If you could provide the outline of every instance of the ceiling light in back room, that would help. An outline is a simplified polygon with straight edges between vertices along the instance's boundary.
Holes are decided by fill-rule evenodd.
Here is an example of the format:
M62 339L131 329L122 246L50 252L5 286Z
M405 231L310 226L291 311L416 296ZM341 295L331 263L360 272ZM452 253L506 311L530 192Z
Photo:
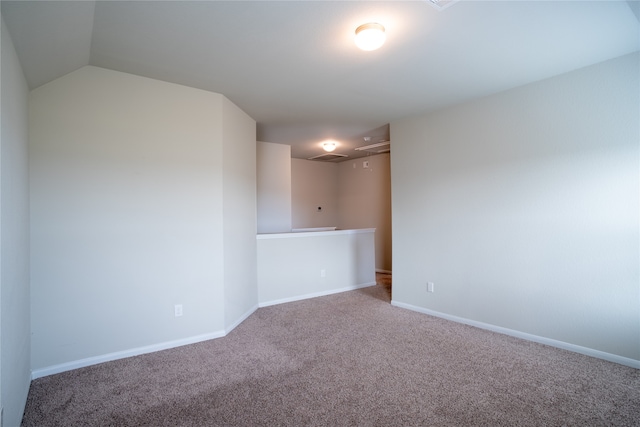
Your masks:
M386 38L384 26L378 23L367 23L359 26L355 31L355 43L361 50L370 51L377 49L383 45Z
M323 143L323 149L328 152L330 152L334 151L336 147L336 143L332 141L328 141Z

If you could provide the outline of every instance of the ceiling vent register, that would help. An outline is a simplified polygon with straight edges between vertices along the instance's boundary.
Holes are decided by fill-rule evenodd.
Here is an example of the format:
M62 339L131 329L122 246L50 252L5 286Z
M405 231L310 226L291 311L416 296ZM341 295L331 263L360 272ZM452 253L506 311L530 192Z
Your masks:
M379 153L389 152L390 150L390 141L383 141L381 142L355 148L355 150L359 151L363 151Z
M436 10L441 11L445 9L458 2L460 0L427 0L427 2L431 4Z

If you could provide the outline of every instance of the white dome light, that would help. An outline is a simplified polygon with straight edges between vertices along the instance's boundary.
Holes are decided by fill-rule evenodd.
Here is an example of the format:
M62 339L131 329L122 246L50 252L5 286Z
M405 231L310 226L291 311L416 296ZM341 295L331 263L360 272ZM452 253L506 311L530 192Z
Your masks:
M335 150L336 146L337 145L333 142L325 142L323 145L323 149L328 152L331 152Z
M359 26L355 32L355 43L361 50L369 51L377 49L383 45L386 38L384 26L378 23L368 23Z

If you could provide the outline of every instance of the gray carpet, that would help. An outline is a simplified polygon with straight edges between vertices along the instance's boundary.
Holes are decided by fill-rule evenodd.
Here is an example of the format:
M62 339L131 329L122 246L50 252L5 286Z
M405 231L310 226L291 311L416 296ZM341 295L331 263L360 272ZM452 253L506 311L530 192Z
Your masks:
M35 380L31 386L22 426L438 426L640 426L640 370L397 308L390 305L389 285L382 282L376 287L259 309L226 337L192 345L88 367Z

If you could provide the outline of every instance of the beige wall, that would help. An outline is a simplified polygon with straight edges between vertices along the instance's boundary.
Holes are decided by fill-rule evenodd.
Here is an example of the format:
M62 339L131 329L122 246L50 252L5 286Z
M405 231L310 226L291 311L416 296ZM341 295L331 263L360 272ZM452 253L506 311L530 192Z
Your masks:
M379 270L392 271L391 234L391 191L390 168L390 153L385 153L338 163L338 194L339 216L338 225L340 229L376 228L376 268ZM364 167L364 162L368 162L368 167Z
M633 54L437 112L392 122L393 155L392 164L394 263L393 302L527 334L560 343L576 346L573 350L590 352L623 362L640 361L639 176L640 55ZM426 293L426 281L435 283L435 293Z
M338 209L338 164L298 159L293 158L291 162L292 194L292 228L301 228L333 226L338 226L339 213ZM321 207L320 212L317 207Z
M292 172L292 206L293 228L336 226L341 229L376 228L375 240L376 270L392 272L391 208L390 154L386 153L337 163L329 163L291 158ZM368 162L368 167L363 167L363 162ZM319 206L323 207L321 213L317 210Z

